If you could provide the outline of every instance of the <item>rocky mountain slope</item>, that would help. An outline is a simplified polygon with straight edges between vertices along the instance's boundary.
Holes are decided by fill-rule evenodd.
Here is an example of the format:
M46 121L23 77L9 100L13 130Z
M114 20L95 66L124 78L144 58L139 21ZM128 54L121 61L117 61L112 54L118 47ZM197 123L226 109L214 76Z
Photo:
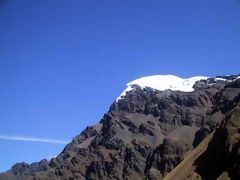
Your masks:
M112 104L109 110L103 117L98 124L88 127L80 134L73 138L72 142L68 144L58 156L49 161L45 160L32 164L20 163L16 164L7 172L0 174L0 179L20 180L45 179L67 179L71 180L75 179L100 180L115 179L119 180L124 179L177 179L192 179L196 178L209 179L215 179L219 178L226 179L240 179L240 148L240 81L239 74L235 76L220 76L216 78L207 78L203 77L199 78L182 79L171 76L171 80L163 81L167 76L156 77L154 82L157 86L152 87L141 80L130 83L128 87L118 99ZM158 83L161 84L161 79L166 85L159 87Z

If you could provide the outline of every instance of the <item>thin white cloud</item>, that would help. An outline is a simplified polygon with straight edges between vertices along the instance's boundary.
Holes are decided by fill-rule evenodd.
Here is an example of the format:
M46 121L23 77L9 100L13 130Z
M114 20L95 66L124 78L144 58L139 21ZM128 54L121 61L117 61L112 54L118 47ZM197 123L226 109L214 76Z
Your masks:
M25 141L38 142L46 143L61 144L67 144L70 142L63 140L56 139L42 138L33 137L17 136L1 135L0 134L0 139L5 140L21 141Z

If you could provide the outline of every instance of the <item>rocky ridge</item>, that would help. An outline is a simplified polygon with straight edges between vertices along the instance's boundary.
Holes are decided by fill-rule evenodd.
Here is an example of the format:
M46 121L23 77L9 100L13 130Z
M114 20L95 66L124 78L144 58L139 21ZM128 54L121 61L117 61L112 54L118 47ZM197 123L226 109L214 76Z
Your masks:
M239 176L237 169L240 163L238 151L239 147L239 116L238 111L234 116L234 120L229 120L232 112L237 111L239 106L240 80L238 76L222 76L197 81L193 86L194 92L187 92L168 90L161 91L147 87L143 88L137 85L132 86L132 90L127 92L124 96L116 101L111 105L109 110L103 117L98 124L88 127L80 134L73 139L56 158L51 159L50 161L44 160L32 164L20 163L16 164L7 172L0 174L0 179L22 179L26 180L35 179L86 179L90 180L101 179L162 179L187 157L198 144L212 132L220 128L227 129L227 136L223 141L228 143L227 149L222 147L218 147L224 151L224 155L228 154L226 158L229 162L229 168L236 173L234 177ZM204 168L203 164L215 165L199 159L196 171L203 179L209 178L209 172ZM216 173L215 178L222 175L221 173L228 172L227 167L222 168L216 168L220 173ZM216 146L212 146L215 151Z

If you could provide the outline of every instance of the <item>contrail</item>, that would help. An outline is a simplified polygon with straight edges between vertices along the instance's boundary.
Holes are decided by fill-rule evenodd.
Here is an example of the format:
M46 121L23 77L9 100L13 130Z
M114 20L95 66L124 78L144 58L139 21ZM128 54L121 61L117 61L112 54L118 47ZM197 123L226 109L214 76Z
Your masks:
M25 141L38 142L46 143L61 144L67 144L70 142L68 141L60 140L56 139L42 138L33 137L17 136L16 136L0 135L0 139L5 140L21 141Z

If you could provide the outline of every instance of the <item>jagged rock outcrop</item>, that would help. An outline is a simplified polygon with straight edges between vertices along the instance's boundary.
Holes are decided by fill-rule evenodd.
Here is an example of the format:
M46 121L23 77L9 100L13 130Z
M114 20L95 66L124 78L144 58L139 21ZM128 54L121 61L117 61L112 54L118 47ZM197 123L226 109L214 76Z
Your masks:
M207 129L200 129L197 133L199 136L194 143L202 141L198 146L184 158L185 159L165 177L166 180L173 179L203 179L210 180L219 179L227 180L231 179L235 180L240 179L240 111L240 96L239 92L240 84L239 85L240 80L235 80L237 81L227 84L224 89L217 94L217 98L214 107L210 116L217 120L213 131L210 135ZM234 97L233 96L232 92L237 92L238 95ZM217 113L217 116L213 115Z
M194 163L196 166L196 172L204 179L240 179L240 96L239 91L237 97L228 92L238 91L237 89L240 88L240 80L237 81L229 84L225 87L232 89L226 89L221 92L225 97L219 108L219 109L224 115L224 119L220 121L220 122L216 127L216 129L212 139L208 145L207 149Z
M195 90L192 92L185 92L168 90L160 91L148 87L144 88L137 85L133 86L131 91L127 92L125 96L114 102L98 124L88 127L79 135L72 140L57 157L49 161L45 160L34 164L19 163L15 165L7 172L0 174L0 179L86 179L93 180L97 179L101 180L110 179L161 179L172 170L206 137L217 128L221 127L226 129L225 139L220 137L221 141L228 144L226 151L224 146L219 147L223 152L228 154L227 159L229 162L229 170L222 168L228 172L237 171L233 177L238 177L239 167L239 136L235 134L239 131L239 113L233 114L239 105L240 81L236 76L222 76L220 77L197 81L193 86ZM199 160L198 167L199 173L203 178L208 177L205 169L200 167L206 162Z

